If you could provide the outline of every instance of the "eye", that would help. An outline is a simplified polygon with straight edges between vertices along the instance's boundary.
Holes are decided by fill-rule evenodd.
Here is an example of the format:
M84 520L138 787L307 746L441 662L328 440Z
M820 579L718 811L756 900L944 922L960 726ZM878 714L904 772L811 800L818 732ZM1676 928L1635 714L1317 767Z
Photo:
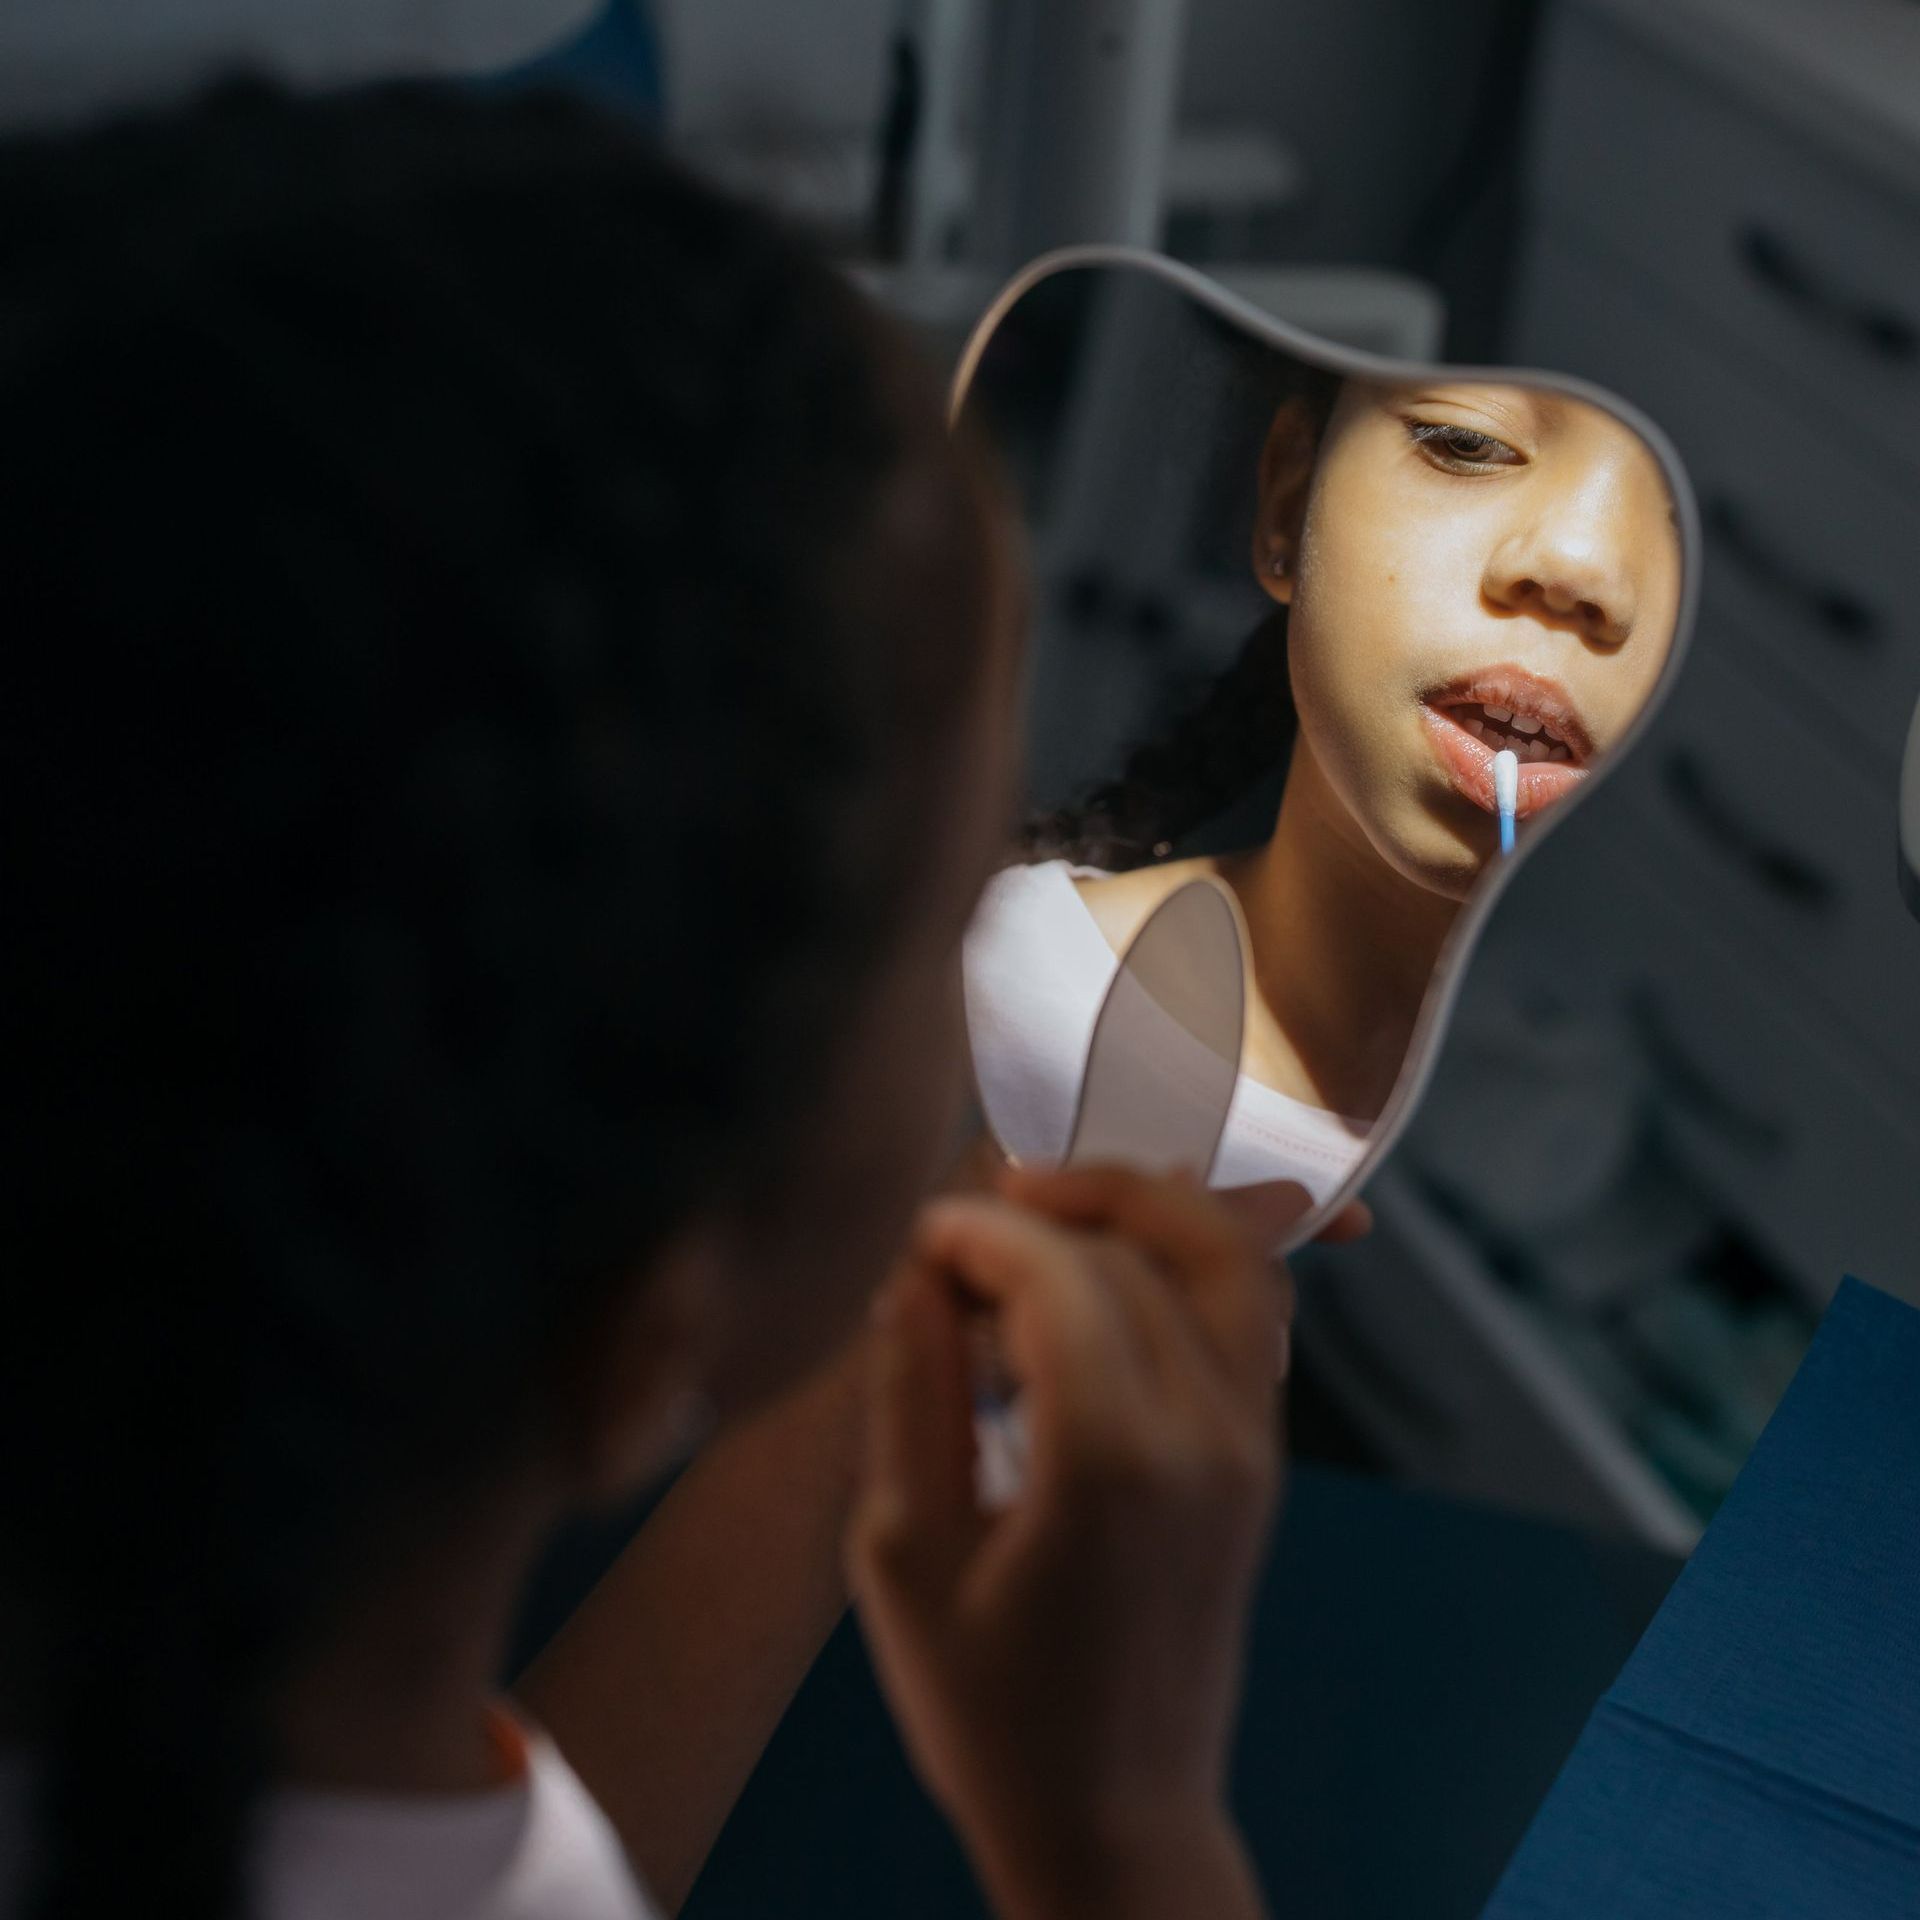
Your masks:
M1410 437L1428 459L1445 470L1462 473L1486 472L1498 467L1522 464L1524 457L1509 444L1489 434L1456 424L1409 419L1406 423Z

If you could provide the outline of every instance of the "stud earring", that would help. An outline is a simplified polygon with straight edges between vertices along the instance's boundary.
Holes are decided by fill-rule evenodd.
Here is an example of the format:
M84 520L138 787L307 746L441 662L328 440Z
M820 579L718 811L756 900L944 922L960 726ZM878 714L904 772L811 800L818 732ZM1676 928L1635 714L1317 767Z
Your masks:
M1278 577L1284 577L1287 571L1287 559L1284 551L1277 550L1271 555L1269 563L1270 572Z

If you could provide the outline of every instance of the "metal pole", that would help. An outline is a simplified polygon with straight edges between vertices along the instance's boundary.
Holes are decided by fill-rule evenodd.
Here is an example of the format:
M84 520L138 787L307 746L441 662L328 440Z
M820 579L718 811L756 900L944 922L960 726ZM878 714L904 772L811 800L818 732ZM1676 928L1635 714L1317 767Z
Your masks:
M1160 239L1165 173L1184 47L1186 0L991 0L980 120L980 169L968 252L978 266L1009 269L1055 246L1092 241L1154 246Z

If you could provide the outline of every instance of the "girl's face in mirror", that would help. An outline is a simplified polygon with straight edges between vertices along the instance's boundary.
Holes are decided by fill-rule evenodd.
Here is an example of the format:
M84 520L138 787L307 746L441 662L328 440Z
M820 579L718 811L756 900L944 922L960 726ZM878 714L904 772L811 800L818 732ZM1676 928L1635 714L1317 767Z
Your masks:
M1519 815L1535 814L1572 790L1622 737L1657 685L1673 634L1680 592L1680 548L1667 488L1656 459L1636 434L1594 405L1556 393L1442 379L1407 387L1345 382L1314 452L1300 421L1284 409L1269 432L1254 560L1267 591L1290 606L1287 655L1310 777L1318 777L1374 851L1403 877L1440 896L1463 898L1496 847L1492 757L1505 746L1520 758Z

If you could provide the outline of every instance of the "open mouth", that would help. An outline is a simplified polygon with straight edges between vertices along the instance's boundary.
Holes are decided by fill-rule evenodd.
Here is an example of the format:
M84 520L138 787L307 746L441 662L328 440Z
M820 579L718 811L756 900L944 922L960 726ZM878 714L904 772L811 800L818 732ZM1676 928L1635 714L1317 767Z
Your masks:
M1499 667L1467 675L1423 695L1423 717L1439 762L1459 794L1490 814L1496 807L1492 760L1499 751L1511 750L1520 764L1516 813L1522 819L1560 800L1586 777L1594 750L1591 735L1570 697L1555 683L1515 667Z

